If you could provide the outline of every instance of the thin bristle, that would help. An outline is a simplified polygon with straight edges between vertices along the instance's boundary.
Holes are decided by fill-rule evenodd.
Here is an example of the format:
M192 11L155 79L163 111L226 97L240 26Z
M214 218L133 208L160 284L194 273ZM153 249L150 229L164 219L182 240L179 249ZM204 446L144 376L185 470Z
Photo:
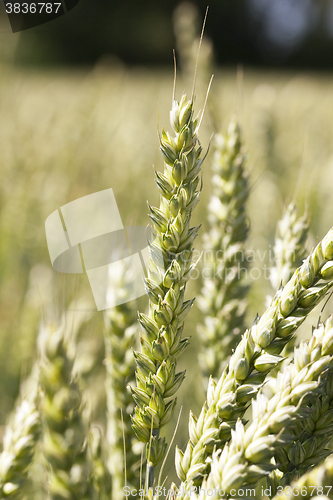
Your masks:
M160 471L158 479L158 485L162 484L161 483L161 478L163 473L164 467L166 462L172 446L178 429L180 421L182 411L183 407L181 405L179 412L179 413L176 424L175 429L172 436L170 443L167 450L163 461L161 465Z
M197 131L199 131L204 114L206 107L208 99L209 94L211 87L214 76L213 74L210 79L206 94L203 108L198 125L197 126Z
M194 97L195 93L195 89L197 73L198 66L199 60L200 50L203 38L206 23L208 14L209 6L207 6L206 9L202 27L197 54L196 62L195 66L194 75L193 86L192 91L191 102L193 102Z

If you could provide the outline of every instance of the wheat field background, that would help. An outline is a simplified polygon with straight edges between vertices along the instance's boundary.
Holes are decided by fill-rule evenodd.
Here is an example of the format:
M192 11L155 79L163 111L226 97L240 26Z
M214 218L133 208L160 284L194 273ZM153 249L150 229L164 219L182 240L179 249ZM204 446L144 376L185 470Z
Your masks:
M88 71L48 71L19 70L6 66L1 67L0 92L0 354L0 424L4 425L19 393L20 382L28 376L35 354L39 321L52 310L59 314L74 300L84 297L91 316L80 334L79 357L87 375L85 390L96 421L100 421L105 398L103 391L103 314L96 311L86 276L61 275L52 269L46 243L44 224L49 214L64 204L96 191L113 188L124 225L147 225L148 221L146 201L157 205L158 197L152 164L158 170L162 168L157 130L168 125L173 83L172 63L167 70L130 69L122 65L101 64ZM295 199L301 211L308 210L311 219L309 251L332 225L333 209L332 187L333 183L333 90L329 75L258 72L245 68L242 85L236 85L236 69L220 71L215 75L202 126L200 139L205 150L214 131L226 128L232 113L237 113L243 128L248 157L251 189L249 208L251 231L249 246L254 255L248 321L250 327L257 311L263 313L265 295L271 291L263 270L271 259L276 224L288 200ZM200 313L194 308L186 321L185 334L191 337L191 345L179 364L189 372L178 396L184 407L176 442L181 446L186 442L188 408L196 412L204 401L204 392L198 380L196 324ZM210 152L203 165L203 191L193 222L206 228L206 213L210 190ZM197 87L196 110L202 108L209 79L200 78ZM300 335L309 338L312 324L317 324L319 311L315 310L301 328ZM177 82L178 97L184 88L190 93L192 82L179 76ZM187 295L191 298L200 288L200 279L191 281ZM173 432L177 416L177 410L169 427L169 435ZM195 246L202 248L200 233ZM144 296L140 301L141 310L146 306ZM323 316L331 312L328 304Z

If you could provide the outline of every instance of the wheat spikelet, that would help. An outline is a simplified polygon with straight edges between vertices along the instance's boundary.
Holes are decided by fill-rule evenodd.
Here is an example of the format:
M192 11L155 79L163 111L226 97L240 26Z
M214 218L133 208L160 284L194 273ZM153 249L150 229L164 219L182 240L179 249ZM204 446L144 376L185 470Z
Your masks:
M204 317L204 324L197 327L200 338L201 352L199 359L205 379L211 375L214 379L220 375L228 357L240 339L240 335L244 330L244 322L246 310L246 302L244 298L249 288L241 282L248 265L245 250L245 242L247 238L249 229L246 212L246 204L249 193L248 178L245 168L245 155L242 143L240 128L235 118L230 122L227 134L215 136L215 153L212 166L214 175L212 180L213 186L213 193L208 208L209 232L204 235L205 250L204 254L211 255L211 259L204 259L205 269L205 277L201 293L198 299L198 305ZM209 277L206 276L209 269Z
M208 387L207 398L198 419L191 413L189 422L190 446L191 453L184 458L180 451L176 450L176 468L182 483L182 489L186 491L189 484L193 481L197 484L201 484L203 475L207 470L207 457L211 456L214 446L221 448L229 438L237 420L243 416L249 401L255 396L268 373L280 363L282 359L279 355L284 347L292 338L294 333L311 311L322 299L333 285L333 229L331 229L300 267L295 272L284 288L279 290L268 309L243 336L217 384L211 379Z

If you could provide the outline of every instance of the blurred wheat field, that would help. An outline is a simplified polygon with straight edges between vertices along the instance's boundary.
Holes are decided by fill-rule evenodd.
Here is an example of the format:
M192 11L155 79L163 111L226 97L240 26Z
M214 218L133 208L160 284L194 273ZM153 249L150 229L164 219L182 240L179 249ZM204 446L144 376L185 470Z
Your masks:
M39 322L51 303L56 303L60 312L75 298L84 296L93 311L94 305L87 278L83 276L60 276L52 269L46 245L44 223L49 214L64 204L96 191L113 188L124 225L144 225L148 223L146 200L155 205L158 200L152 164L158 171L161 167L157 130L168 124L173 82L172 66L167 70L148 70L100 65L90 71L32 72L3 67L0 83L0 145L1 157L0 180L0 333L0 423L4 424L18 394L20 380L26 377L32 365ZM330 75L265 73L245 69L241 91L236 84L236 70L219 72L215 77L201 129L202 146L207 149L212 132L226 126L232 113L237 112L243 128L251 173L250 214L251 227L250 248L254 256L248 325L252 324L256 312L262 313L269 286L263 270L271 258L276 223L287 200L294 198L302 211L307 207L311 218L309 250L332 225L333 199L331 195L333 179L333 92ZM177 439L181 447L185 442L189 402L194 413L201 405L205 395L197 382L196 354L197 346L195 327L200 313L195 309L191 313L185 326L186 334L192 337L190 347L180 364L189 370L179 396L184 408L184 417L181 421ZM82 362L90 366L96 364L95 377L103 379L103 345L101 313L96 310L82 335L79 351ZM201 200L194 217L194 223L206 226L206 207L210 192L210 152L203 166L203 188ZM196 110L202 108L208 82L198 82ZM310 335L309 325L317 322L319 312L315 311L301 329L301 335ZM185 88L191 93L192 82L183 81L179 76L177 83L178 95ZM102 394L94 394L96 401L95 415L104 403ZM199 289L199 280L192 280L188 296ZM177 416L176 411L168 431L173 431ZM92 378L86 385L92 389L97 379ZM195 247L201 249L200 234Z

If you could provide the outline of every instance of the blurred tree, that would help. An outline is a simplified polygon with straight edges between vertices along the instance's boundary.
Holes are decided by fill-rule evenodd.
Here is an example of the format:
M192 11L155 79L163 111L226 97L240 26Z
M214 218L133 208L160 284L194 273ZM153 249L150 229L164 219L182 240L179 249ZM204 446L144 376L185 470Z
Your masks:
M49 23L21 33L16 55L16 62L20 64L95 64L101 57L109 56L129 64L153 64L163 65L172 61L172 50L175 46L172 23L172 14L180 1L157 2L152 0L143 0L139 2L132 0L80 0L79 4L67 14ZM292 66L319 68L329 68L333 66L333 0L211 0L206 32L213 41L217 62L221 64L232 64L240 62L253 65ZM198 7L203 19L207 0L197 0L192 2Z

